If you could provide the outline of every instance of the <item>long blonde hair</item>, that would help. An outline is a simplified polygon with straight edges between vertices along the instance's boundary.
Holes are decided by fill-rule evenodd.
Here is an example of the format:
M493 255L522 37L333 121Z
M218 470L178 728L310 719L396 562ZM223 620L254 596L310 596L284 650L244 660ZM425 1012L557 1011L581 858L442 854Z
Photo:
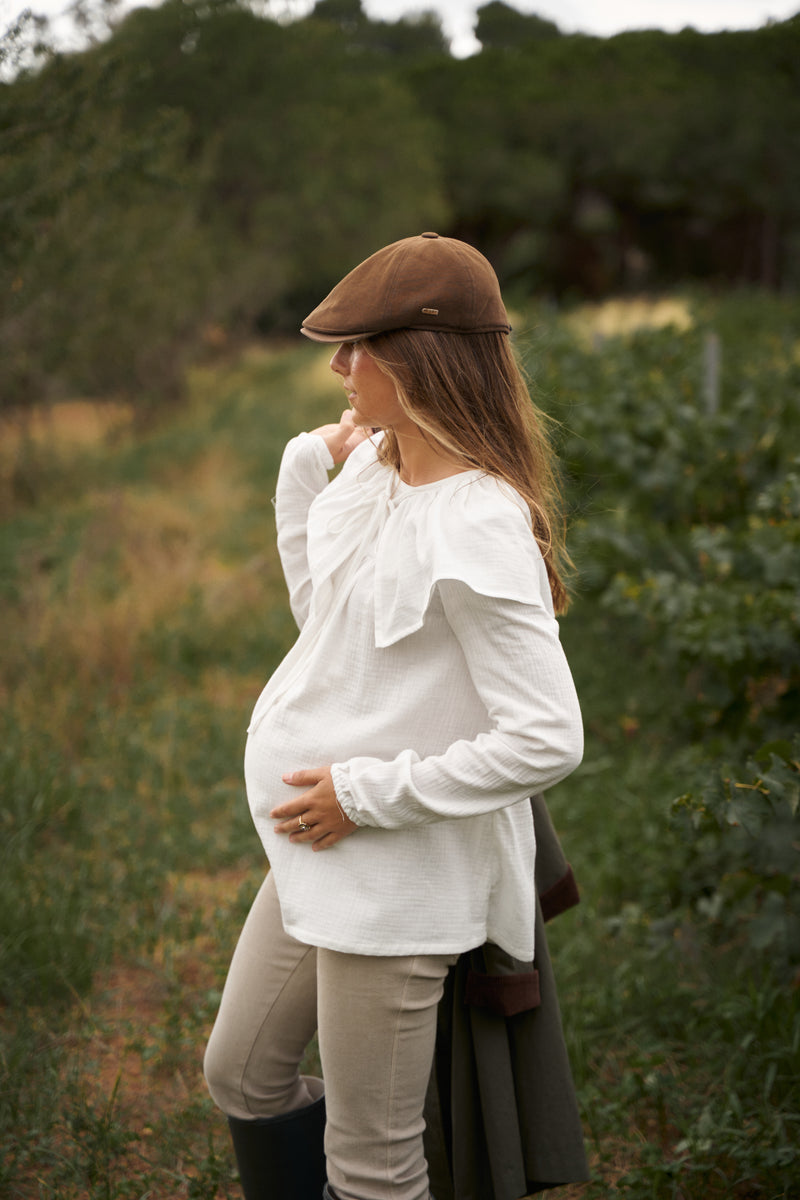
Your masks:
M566 612L569 600L562 574L569 562L564 543L564 523L554 457L546 427L546 419L533 403L506 333L461 333L398 330L367 339L360 344L396 385L399 404L422 432L464 467L480 469L509 483L528 502L534 534L546 565L556 613ZM402 464L395 434L387 429L379 450L381 460L399 471Z

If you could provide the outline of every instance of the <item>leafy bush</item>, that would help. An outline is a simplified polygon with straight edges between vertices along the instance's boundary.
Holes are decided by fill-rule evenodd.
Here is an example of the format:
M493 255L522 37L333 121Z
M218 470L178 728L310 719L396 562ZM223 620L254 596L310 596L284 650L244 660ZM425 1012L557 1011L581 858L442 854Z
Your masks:
M684 877L684 894L699 922L708 925L722 944L738 946L747 966L762 958L786 981L800 969L800 743L800 735L794 741L766 746L740 769L708 769L695 788L678 798L673 805L674 822L687 845L688 860Z
M697 302L696 329L682 334L671 328L607 340L584 350L555 341L535 359L534 376L544 397L555 396L570 504L576 516L571 544L581 592L608 608L625 626L630 647L647 658L654 673L683 679L687 703L674 718L682 728L725 739L745 738L745 754L765 741L790 735L800 722L800 465L793 455L795 431L800 423L800 362L796 341L797 304L770 305L770 325L754 325L746 338L740 300L718 306L723 368L719 398L710 406L704 394L703 346L712 320Z
M580 594L574 618L587 627L576 637L564 621L565 641L582 648L578 666L589 728L620 772L604 819L634 856L639 869L605 881L595 902L613 939L608 955L609 982L597 992L588 1025L600 1043L624 1044L625 1071L613 1050L593 1054L585 1026L578 1049L583 1107L600 1147L603 1181L591 1186L588 1195L654 1198L791 1197L799 1172L797 1082L800 1073L800 1022L796 993L800 956L800 478L796 441L800 412L796 302L755 304L733 296L711 309L694 301L694 327L598 338L582 344L545 325L529 354L540 394L559 418ZM576 838L594 804L601 759L585 765L598 773L560 786L559 794L582 806L570 834ZM704 339L717 330L722 350L721 386L716 397L705 394ZM617 1172L607 1139L625 1128L643 1143L624 1173ZM669 826L647 838L643 813L663 803L664 781L674 787ZM637 788L639 821L631 820L626 799ZM648 753L650 778L641 777ZM616 664L612 680L603 661Z
M800 473L796 464L785 475L752 499L751 511L743 521L732 514L727 525L694 525L684 542L685 552L673 570L653 571L642 565L637 573L619 571L603 595L603 602L630 621L643 638L657 640L661 652L690 683L692 708L702 723L734 734L750 728L774 736L792 734L800 711Z

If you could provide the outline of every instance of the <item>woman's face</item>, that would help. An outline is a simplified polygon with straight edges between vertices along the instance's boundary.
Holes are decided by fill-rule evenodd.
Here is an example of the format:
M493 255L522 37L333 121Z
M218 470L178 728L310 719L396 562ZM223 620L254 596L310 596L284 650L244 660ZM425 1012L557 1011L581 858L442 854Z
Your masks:
M331 369L341 377L353 412L354 424L359 427L392 428L399 434L417 428L404 412L399 402L395 385L358 342L341 344L330 362Z

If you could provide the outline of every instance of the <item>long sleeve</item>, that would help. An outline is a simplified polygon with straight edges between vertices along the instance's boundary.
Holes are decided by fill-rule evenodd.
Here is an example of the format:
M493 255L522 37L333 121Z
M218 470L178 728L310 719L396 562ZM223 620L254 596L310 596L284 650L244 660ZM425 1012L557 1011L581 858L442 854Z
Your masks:
M511 805L562 780L581 762L583 739L580 711L571 675L559 640L557 622L544 606L480 594L465 583L450 579L437 584L446 619L461 647L473 685L487 711L489 728L473 739L456 741L442 754L422 759L410 748L388 762L361 756L333 766L333 777L338 799L347 815L358 824L394 828L480 814Z
M328 472L335 464L323 438L303 432L287 444L282 458L277 484L275 502L278 550L289 593L291 611L299 627L303 626L309 611L312 588L308 559L307 527L309 510L314 500L328 484Z

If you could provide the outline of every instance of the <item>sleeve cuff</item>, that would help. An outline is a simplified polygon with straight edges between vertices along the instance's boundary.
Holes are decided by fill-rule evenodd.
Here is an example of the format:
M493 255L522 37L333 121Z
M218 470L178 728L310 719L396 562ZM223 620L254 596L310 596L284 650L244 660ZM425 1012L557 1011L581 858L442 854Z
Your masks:
M363 817L355 806L347 782L346 768L343 764L335 763L331 765L331 776L338 804L344 815L355 824L362 826L366 824Z
M298 447L304 455L308 450L309 456L313 454L319 464L329 471L336 465L332 455L324 439L318 434L303 432L297 436Z

